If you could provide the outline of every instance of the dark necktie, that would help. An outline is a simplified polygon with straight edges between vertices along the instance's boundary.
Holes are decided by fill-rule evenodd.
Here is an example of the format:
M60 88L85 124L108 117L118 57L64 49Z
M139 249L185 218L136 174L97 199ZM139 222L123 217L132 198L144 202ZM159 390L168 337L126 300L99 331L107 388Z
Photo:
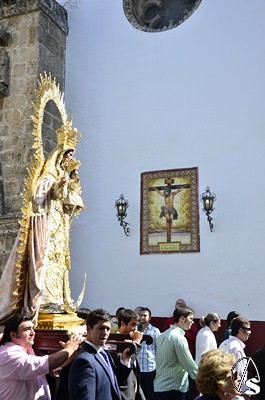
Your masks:
M112 367L110 361L106 352L102 349L101 349L99 353L100 353L100 354L103 358L108 367L111 377L111 378L114 383L114 375Z

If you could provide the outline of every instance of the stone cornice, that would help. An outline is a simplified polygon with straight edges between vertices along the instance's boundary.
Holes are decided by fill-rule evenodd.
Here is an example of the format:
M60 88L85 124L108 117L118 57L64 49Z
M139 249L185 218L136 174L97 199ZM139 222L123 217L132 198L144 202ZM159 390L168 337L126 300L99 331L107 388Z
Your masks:
M67 13L66 9L54 0L2 0L0 7L0 19L8 18L19 15L26 14L39 10L43 12L67 35L69 30L68 26L68 22Z

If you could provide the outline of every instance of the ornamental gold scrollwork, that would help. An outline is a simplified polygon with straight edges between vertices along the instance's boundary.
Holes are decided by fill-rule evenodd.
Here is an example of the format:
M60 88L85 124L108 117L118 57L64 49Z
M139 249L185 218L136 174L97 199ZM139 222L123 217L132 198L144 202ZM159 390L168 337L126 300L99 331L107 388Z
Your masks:
M78 173L80 163L73 155L81 135L76 128L72 127L72 118L68 118L65 107L64 96L54 79L45 73L40 79L35 93L36 99L33 104L34 114L32 118L34 126L33 131L34 138L33 153L24 183L22 214L20 221L20 231L0 282L0 298L3 302L2 310L0 306L0 321L4 321L19 309L26 308L33 312L37 318L39 312L55 314L62 313L74 314L82 301L85 289L86 279L85 274L83 287L77 302L73 302L69 285L70 253L69 247L72 218L85 209L81 196L82 190ZM59 112L62 123L61 127L57 130L57 145L45 160L42 133L45 108L49 101L53 101ZM3 283L3 278L8 280L9 287L5 289Z

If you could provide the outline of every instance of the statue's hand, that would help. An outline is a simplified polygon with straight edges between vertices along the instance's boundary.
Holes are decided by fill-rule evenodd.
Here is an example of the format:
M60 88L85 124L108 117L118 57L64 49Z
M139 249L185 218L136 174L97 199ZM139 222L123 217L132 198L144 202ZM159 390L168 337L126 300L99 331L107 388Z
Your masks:
M59 182L59 186L62 187L64 187L66 184L66 179L62 178Z

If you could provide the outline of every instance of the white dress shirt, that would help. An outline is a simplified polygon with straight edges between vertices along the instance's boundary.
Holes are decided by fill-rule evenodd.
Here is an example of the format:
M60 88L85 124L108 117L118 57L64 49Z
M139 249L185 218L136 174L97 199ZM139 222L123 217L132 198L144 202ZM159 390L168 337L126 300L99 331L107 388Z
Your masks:
M196 337L196 341L195 360L196 364L198 365L203 354L208 351L217 349L217 344L215 336L211 329L207 326L203 327L205 328L200 329Z

